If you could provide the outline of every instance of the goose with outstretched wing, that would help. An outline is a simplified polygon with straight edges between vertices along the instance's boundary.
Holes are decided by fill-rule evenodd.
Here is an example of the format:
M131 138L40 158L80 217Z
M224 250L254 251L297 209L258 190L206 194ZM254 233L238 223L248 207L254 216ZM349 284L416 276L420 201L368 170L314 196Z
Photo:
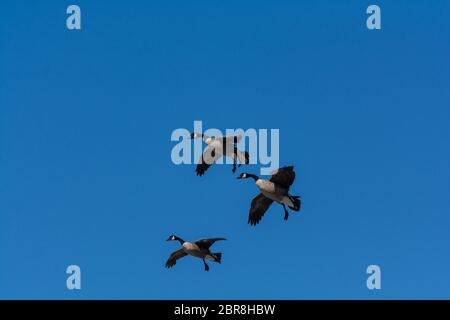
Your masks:
M301 207L301 201L300 196L294 196L289 193L289 190L295 179L295 173L293 165L281 168L274 172L270 180L262 179L253 174L243 173L237 179L245 179L250 178L254 179L256 185L260 192L252 201L249 214L248 223L253 226L258 224L267 210L274 201L282 205L285 213L284 220L288 220L289 213L286 206L295 211L299 211Z
M196 172L197 176L202 176L208 169L214 163L223 156L233 158L233 165L232 172L235 174L237 162L239 162L239 167L243 164L249 164L249 152L238 150L237 143L242 139L242 135L233 135L221 137L210 137L206 135L198 133L191 133L191 139L202 138L207 145L207 147L204 151L199 160L196 167Z
M205 260L209 260L214 262L221 263L222 255L223 254L219 252L215 253L210 252L210 248L216 241L223 240L227 240L224 238L211 238L201 239L195 242L191 242L185 241L179 237L172 234L166 241L179 241L182 247L182 248L173 252L168 259L165 264L166 268L170 268L174 266L178 260L188 255L202 259L204 265L205 271L209 271L209 267Z

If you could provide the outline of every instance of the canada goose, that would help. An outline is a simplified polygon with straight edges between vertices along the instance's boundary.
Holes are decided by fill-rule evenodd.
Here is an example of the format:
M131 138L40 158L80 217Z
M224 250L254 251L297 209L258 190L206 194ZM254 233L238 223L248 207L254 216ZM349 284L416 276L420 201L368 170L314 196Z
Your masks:
M179 241L182 247L182 248L172 253L169 258L165 264L166 268L170 268L174 266L177 260L187 255L190 255L202 259L204 264L205 271L209 271L209 267L206 263L205 259L207 259L221 264L222 253L211 253L209 249L216 241L223 240L227 240L224 238L215 238L203 239L193 242L188 242L172 234L166 241Z
M228 136L220 137L210 137L206 135L197 133L191 133L191 139L199 138L203 138L204 141L208 146L201 156L199 160L196 168L196 172L197 176L202 176L212 164L224 155L234 159L232 171L234 174L236 170L236 163L239 159L239 168L242 163L249 164L249 155L247 151L243 152L237 149L236 144L242 139L241 135Z
M286 204L291 209L295 211L299 211L301 207L301 201L299 196L293 196L289 194L289 187L293 184L295 177L294 167L291 166L281 168L274 172L270 180L264 180L253 174L243 173L237 178L240 179L253 178L261 193L256 196L252 201L249 216L248 223L252 225L258 224L262 218L262 217L272 203L274 201L282 205L285 212L284 220L288 219L289 214L286 208Z

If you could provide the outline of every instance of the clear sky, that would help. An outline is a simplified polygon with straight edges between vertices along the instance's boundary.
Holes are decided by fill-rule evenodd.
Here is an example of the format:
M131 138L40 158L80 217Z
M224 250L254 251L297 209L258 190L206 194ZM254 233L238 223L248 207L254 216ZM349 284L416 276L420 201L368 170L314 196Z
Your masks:
M450 165L450 2L445 0L359 1L75 1L82 9L82 31L68 31L66 25L67 1L0 1L0 298L79 298L196 299L221 298L250 299L355 298L450 298ZM281 165L295 164L298 175L291 192L302 196L304 208L285 223L281 206L272 206L258 227L247 225L248 206L258 191L250 181L237 181L227 166L215 166L203 178L195 177L194 166L172 164L170 133L177 128L192 129L194 120L202 120L205 128L279 128ZM165 260L179 244L165 241L171 233L191 241L204 237L226 237L230 240L218 243L212 249L224 252L222 265L210 263L210 272L204 272L201 260L186 257L170 270L164 268ZM382 9L382 31L369 31L366 27L366 7L375 2ZM382 268L382 291L369 291L366 287L366 268L373 263ZM82 271L82 291L66 290L66 266L78 264ZM241 167L238 172L258 172L258 165Z

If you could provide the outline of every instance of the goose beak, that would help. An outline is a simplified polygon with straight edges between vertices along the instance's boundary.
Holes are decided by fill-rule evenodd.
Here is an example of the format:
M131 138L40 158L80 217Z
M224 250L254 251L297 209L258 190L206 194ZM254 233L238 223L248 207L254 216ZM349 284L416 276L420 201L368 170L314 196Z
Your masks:
M239 176L235 179L243 179L241 178L243 177Z
M171 241L172 240L170 236L166 241Z

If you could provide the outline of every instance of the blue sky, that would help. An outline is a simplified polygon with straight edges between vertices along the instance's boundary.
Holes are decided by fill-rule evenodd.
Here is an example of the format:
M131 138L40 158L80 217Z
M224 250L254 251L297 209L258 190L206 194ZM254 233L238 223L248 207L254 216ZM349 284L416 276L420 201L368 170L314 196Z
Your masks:
M447 198L450 190L450 87L450 2L446 1L211 1L76 1L82 11L82 31L68 31L65 26L67 1L1 1L0 12L0 298L115 299L225 299L450 298L450 203ZM298 176L291 193L302 195L303 209L285 222L282 207L273 205L257 228L246 225L250 200L258 193L250 181L237 181L228 166L213 167L203 178L195 177L194 166L175 166L170 160L172 129L192 128L194 120L202 120L204 128L280 128L280 164L295 164ZM178 244L164 241L172 233L189 240L222 235L230 240L215 244L214 251L223 251L223 264L212 264L210 273L203 272L201 260L186 257L171 270L164 269L164 262ZM82 267L82 291L67 291L65 268L72 263ZM382 9L382 31L369 31L365 25L367 5L377 3ZM366 266L376 264L382 268L382 291L369 291L366 287ZM243 171L258 172L258 166L251 165Z

